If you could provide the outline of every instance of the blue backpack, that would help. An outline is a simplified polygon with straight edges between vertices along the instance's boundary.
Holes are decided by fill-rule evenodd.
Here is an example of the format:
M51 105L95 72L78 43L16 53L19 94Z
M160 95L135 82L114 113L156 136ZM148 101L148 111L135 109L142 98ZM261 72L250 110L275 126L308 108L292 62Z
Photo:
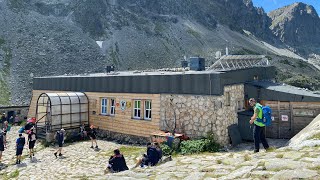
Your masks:
M22 127L18 130L18 133L23 133L25 129L26 128Z
M261 122L266 126L270 126L272 122L272 117L271 119L272 113L272 111L270 107L268 106L262 106L262 117L261 121L259 118L260 123Z

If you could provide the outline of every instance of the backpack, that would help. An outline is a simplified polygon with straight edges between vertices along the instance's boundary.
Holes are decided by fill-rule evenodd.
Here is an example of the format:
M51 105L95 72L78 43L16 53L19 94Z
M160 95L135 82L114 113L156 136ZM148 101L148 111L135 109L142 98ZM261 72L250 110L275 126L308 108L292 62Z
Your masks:
M272 109L268 106L263 106L261 107L262 111L262 119L258 119L258 121L263 123L266 126L270 126L272 122L272 117L271 119L272 113Z
M19 133L23 133L25 129L26 128L22 127L18 130Z

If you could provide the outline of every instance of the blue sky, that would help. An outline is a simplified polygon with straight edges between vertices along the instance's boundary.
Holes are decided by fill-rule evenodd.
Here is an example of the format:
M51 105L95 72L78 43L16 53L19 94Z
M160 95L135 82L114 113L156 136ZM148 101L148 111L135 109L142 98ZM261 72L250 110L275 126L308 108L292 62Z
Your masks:
M269 12L275 9L282 7L286 5L292 4L295 2L301 2L314 6L317 11L318 15L320 14L320 0L252 0L254 5L258 7L263 7L266 12Z

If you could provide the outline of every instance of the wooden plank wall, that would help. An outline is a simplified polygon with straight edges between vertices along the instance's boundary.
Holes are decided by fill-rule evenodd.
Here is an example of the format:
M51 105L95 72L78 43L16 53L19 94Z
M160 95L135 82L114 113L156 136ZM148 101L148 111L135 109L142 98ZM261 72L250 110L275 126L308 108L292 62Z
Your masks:
M266 133L267 137L272 138L291 138L299 132L311 122L320 112L320 102L290 102L268 101L261 101L262 104L270 106L272 109L272 115L274 119L271 126L267 128ZM288 121L283 121L281 116L288 116Z
M160 94L131 94L109 93L105 93L85 92L89 99L89 123L101 129L108 130L114 132L145 137L150 137L150 134L159 131L160 117ZM132 118L132 114L133 102L131 102L135 99L146 100L152 100L152 120L136 120ZM100 104L101 104L100 99L103 98L116 98L116 103L120 103L121 99L131 103L131 107L127 107L123 112L120 108L120 106L115 106L115 115L113 116L99 115L101 114L100 109L101 109ZM53 91L40 91L34 90L32 98L29 109L28 117L34 117L36 112L36 108L37 100L41 93ZM141 112L143 112L143 108L141 108ZM55 90L54 92L59 93ZM142 102L142 107L144 105ZM95 114L93 113L95 110Z
M130 94L108 93L94 93L88 92L90 93L86 93L89 98L90 102L90 113L89 115L90 123L102 129L108 130L114 132L118 132L120 133L133 135L146 137L150 137L150 134L159 131L160 117L160 94ZM134 99L147 100L152 100L152 120L136 120L132 118L133 101ZM110 116L100 115L101 111L100 102L101 97L111 98L115 98L117 103L123 100L131 103L131 107L127 107L123 112L120 108L120 106L116 106L115 112L115 116ZM143 102L141 106L144 106ZM142 111L145 108L141 108ZM92 112L95 111L95 114Z

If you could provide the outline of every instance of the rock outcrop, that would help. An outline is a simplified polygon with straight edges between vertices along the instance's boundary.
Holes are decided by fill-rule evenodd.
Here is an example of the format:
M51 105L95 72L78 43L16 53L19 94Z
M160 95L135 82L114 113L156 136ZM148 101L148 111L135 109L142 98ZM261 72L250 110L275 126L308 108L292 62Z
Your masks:
M300 149L307 146L313 146L320 145L320 115L318 115L310 124L297 134L291 139L290 140L288 146L294 149Z
M296 3L273 11L268 14L272 20L272 24L270 27L273 32L281 41L290 46L298 50L301 54L307 55L311 53L311 52L315 52L320 53L320 48L319 50L320 42L320 19L314 7L303 3Z

